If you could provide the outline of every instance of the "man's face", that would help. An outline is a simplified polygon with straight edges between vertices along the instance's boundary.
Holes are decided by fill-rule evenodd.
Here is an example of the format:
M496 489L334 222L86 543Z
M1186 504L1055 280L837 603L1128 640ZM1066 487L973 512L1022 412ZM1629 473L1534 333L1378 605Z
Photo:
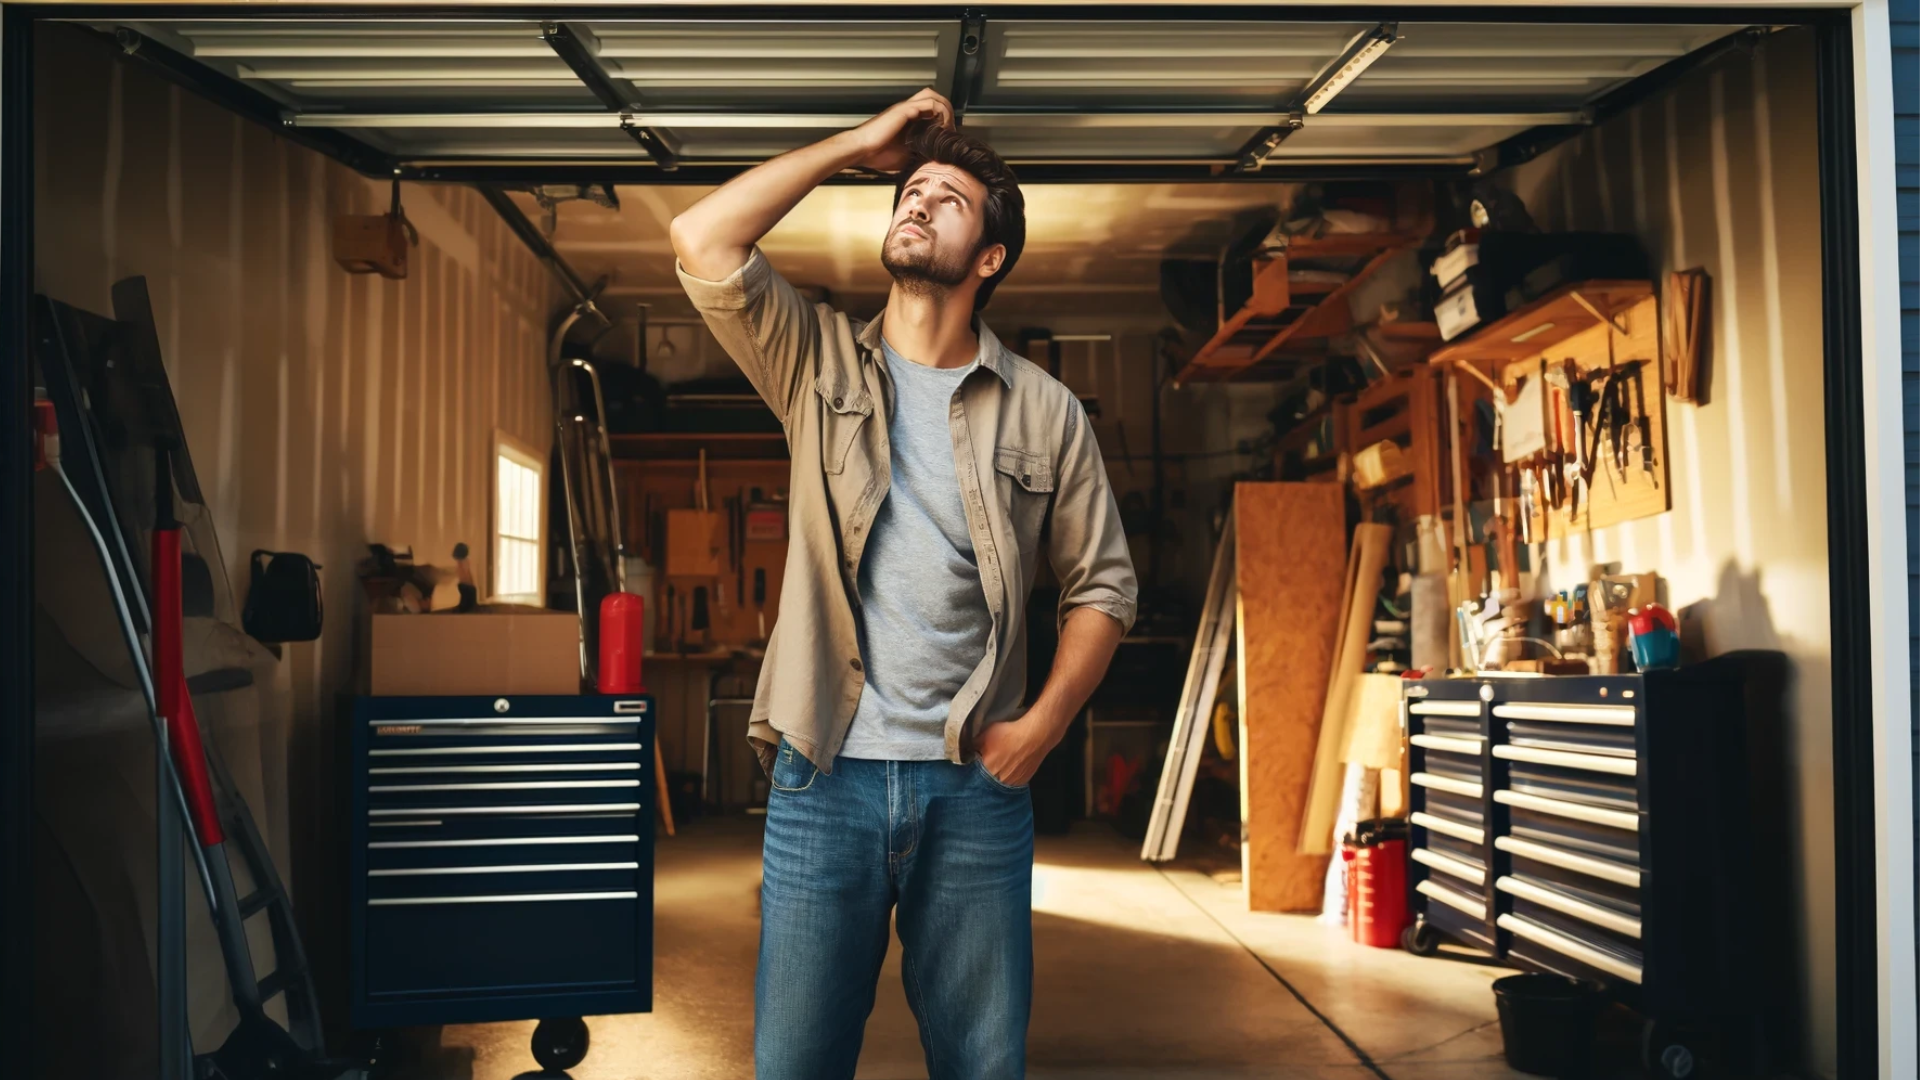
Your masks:
M985 188L977 179L957 167L930 162L917 171L905 186L883 246L882 263L897 282L910 288L946 290L958 287L976 275L983 279L998 267L998 246L989 252L976 252L984 224Z

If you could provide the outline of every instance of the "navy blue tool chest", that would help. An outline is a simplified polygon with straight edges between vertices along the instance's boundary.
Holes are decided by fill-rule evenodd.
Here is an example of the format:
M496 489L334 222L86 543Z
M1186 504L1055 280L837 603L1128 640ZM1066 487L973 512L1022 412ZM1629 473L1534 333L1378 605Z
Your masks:
M356 701L352 749L351 932L351 1020L357 1029L629 1013L651 1010L654 705L648 696L520 696L516 697L372 697Z
M1751 1053L1760 1042L1758 956L1770 889L1757 870L1754 819L1768 791L1756 777L1753 722L1745 702L1753 655L1721 658L1677 671L1582 677L1438 679L1406 683L1404 697L1411 789L1409 885L1419 922L1404 941L1417 952L1432 951L1435 931L1522 968L1588 979L1650 1018L1720 1031L1726 1053Z

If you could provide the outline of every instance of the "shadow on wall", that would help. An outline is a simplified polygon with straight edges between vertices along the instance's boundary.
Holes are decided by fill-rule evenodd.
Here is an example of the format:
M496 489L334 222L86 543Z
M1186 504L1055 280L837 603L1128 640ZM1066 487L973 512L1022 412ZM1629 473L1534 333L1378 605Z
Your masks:
M1754 924L1766 940L1778 939L1783 928L1794 927L1800 902L1792 889L1769 886L1802 881L1804 858L1798 838L1799 807L1807 804L1809 793L1797 790L1791 752L1795 737L1790 702L1798 700L1807 683L1829 681L1824 669L1814 673L1781 650L1781 636L1774 622L1759 568L1747 572L1729 560L1719 571L1716 595L1687 606L1680 614L1684 657L1691 664L1712 656L1740 664L1745 674L1750 794L1754 880L1762 884L1752 899ZM1756 999L1763 1003L1756 1043L1765 1047L1764 1066L1787 1067L1804 1059L1807 976L1795 950L1755 943L1751 968L1761 983ZM1730 637L1739 647L1728 652L1723 646Z

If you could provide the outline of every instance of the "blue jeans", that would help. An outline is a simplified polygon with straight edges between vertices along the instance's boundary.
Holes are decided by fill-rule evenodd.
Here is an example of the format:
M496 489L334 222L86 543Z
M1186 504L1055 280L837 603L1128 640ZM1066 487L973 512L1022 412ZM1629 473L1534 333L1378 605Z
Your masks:
M838 759L828 775L783 741L775 761L765 835L761 933L756 984L755 1053L758 1080L836 1080L853 1077L887 945L892 911L903 948L902 977L932 1080L1017 1080L1024 1076L1025 1044L1031 1004L1033 816L1028 791L1002 785L977 764Z

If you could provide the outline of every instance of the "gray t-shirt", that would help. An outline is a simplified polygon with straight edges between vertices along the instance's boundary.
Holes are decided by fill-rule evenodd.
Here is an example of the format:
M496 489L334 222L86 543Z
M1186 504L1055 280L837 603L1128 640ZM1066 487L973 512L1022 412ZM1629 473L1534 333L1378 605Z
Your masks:
M945 758L945 726L951 702L985 655L991 633L991 618L976 562L955 465L949 414L953 396L977 363L951 369L932 368L903 358L882 341L895 392L889 424L891 487L873 522L859 573L862 607L859 630L866 682L841 754L853 758L883 760L937 760Z

